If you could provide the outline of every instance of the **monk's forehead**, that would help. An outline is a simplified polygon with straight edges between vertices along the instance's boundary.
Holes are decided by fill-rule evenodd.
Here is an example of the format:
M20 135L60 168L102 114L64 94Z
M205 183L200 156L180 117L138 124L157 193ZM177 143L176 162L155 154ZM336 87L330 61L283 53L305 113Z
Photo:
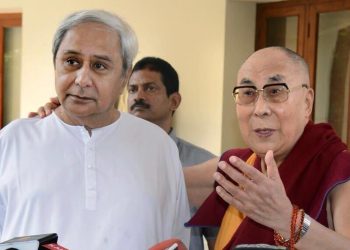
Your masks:
M238 82L257 81L264 81L265 83L274 82L279 82L284 81L293 75L297 69L298 65L282 51L276 49L268 48L270 49L261 50L256 52L249 57L243 64L240 69L238 73Z

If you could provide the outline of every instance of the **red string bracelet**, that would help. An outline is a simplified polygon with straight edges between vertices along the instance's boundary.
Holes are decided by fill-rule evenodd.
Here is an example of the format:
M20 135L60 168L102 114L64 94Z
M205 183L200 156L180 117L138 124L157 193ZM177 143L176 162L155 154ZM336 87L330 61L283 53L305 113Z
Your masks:
M280 246L284 246L291 250L295 250L295 243L299 240L301 228L299 224L298 230L298 234L295 238L296 232L296 226L299 209L298 208L296 205L293 205L290 228L290 236L289 240L285 240L282 235L281 235L275 231L274 232L274 240L276 245Z

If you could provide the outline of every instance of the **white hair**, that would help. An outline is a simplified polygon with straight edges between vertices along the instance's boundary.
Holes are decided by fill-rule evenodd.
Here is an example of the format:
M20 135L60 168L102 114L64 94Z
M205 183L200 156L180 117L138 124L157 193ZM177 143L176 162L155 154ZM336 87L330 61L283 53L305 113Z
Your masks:
M121 54L123 65L123 74L132 67L132 63L137 53L138 49L138 45L137 38L135 33L129 25L118 16L109 12L102 10L83 10L71 14L64 19L59 26L54 36L52 50L54 63L56 58L57 52L66 33L71 29L79 24L89 22L101 23L111 28L117 32L119 36L120 40L120 46Z

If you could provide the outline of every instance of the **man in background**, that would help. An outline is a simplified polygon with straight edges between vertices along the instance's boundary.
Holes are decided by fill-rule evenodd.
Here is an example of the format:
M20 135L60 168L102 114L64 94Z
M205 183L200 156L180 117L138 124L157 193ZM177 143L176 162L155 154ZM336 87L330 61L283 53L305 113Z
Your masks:
M178 148L181 162L183 168L204 162L211 159L216 158L213 154L206 150L190 143L176 136L175 131L172 126L174 114L181 102L181 96L179 92L179 79L176 70L167 62L161 58L151 57L146 57L136 62L133 68L131 76L127 85L128 95L127 101L128 107L128 112L136 116L156 124L169 134L169 135L175 142ZM207 240L209 249L213 249L217 232L217 230L212 228L198 228L191 229L190 250L200 250L204 249L203 240L203 235ZM196 212L196 207L190 199L191 209L191 213ZM186 183L193 181L186 178Z

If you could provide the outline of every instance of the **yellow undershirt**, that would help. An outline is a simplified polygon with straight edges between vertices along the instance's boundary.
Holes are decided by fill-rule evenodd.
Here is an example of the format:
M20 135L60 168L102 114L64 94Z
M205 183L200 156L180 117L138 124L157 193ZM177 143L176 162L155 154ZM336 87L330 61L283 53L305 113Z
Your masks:
M244 218L244 214L231 205L230 204L226 210L226 211L220 226L220 228L215 245L215 250L222 250L228 243L231 239L236 230ZM253 165L256 159L256 154L254 153L247 159L246 163L250 165Z

